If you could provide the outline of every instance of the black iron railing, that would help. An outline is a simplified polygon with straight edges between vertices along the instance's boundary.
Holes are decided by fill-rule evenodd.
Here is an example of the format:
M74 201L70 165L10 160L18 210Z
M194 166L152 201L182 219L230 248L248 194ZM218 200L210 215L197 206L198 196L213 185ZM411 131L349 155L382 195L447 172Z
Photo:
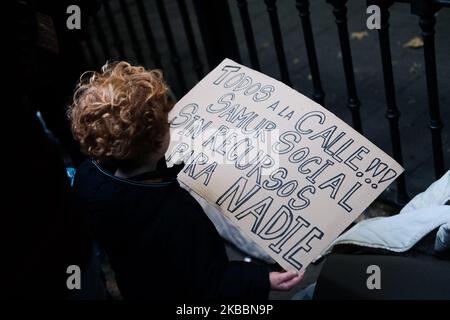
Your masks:
M139 0L102 0L102 9L93 23L93 30L96 35L95 39L86 38L85 46L89 53L91 63L97 65L102 61L113 58L128 58L125 51L124 37L131 44L132 56L139 63L146 63L141 43L137 37L136 27L143 29L147 45L150 49L151 65L158 68L172 69L177 79L179 96L183 94L194 84L188 81L188 75L183 70L178 47L174 34L182 33L188 44L192 69L196 77L191 82L204 77L206 65L211 66L211 61L219 61L226 56L233 55L239 61L239 56L236 41L229 41L227 45L236 48L222 47L221 39L214 40L213 33L234 37L233 23L219 16L204 20L205 13L214 15L207 1L203 0L192 0L191 4L183 0L176 0L182 30L173 28L172 15L170 21L166 10L167 2L160 0L147 1ZM440 111L434 34L436 21L435 13L440 9L450 7L450 0L367 0L367 5L379 5L381 12L381 27L378 31L386 104L385 115L389 124L393 157L402 165L404 161L399 123L400 115L396 100L396 91L393 72L389 31L389 8L396 2L409 4L413 14L418 15L423 43L424 56L432 146L435 178L440 178L445 172L444 155L442 139L442 121ZM359 132L363 132L360 110L361 104L358 96L347 22L347 0L326 0L335 17L347 92L347 106L350 112L353 126ZM324 106L325 93L322 86L319 68L320 62L317 57L308 0L292 0L292 8L297 11L300 18L313 89L312 99ZM246 0L214 0L215 4L221 2L221 15L231 6L236 5L239 12L251 67L260 71L261 67L249 12L250 8ZM288 85L292 84L286 57L276 0L264 0L270 24L281 80ZM155 38L156 22L161 24L161 32L169 49L170 65L163 65L158 43ZM404 174L396 180L396 202L403 205L408 199L407 186ZM100 22L108 25L113 42L113 48L108 44ZM151 19L146 5L150 2L156 3L157 15ZM124 21L126 33L121 35L116 24L120 18ZM130 5L137 10L139 19L132 18L130 11ZM208 63L202 62L200 47L206 52ZM202 37L196 37L195 21ZM227 28L231 31L230 35L226 32ZM113 12L113 4L117 10Z
M245 0L238 0L237 3L239 9L242 22L246 41L252 68L259 71L260 69L260 65L256 47L255 40L253 34L253 30L248 10L247 1Z
M171 28L169 20L163 0L156 0L157 8L161 21L163 29L167 42L169 49L170 59L178 80L178 84L182 92L186 92L187 89L186 85L186 81L182 70L180 57L178 51L173 34L172 28Z
M297 0L296 5L301 20L303 31L303 35L305 43L310 70L313 86L313 99L320 104L323 105L325 96L320 77L319 66L316 53L314 39L311 24L309 8L309 1Z
M385 115L389 122L390 131L393 153L393 157L401 164L403 164L403 159L402 146L400 136L399 123L400 113L397 106L396 99L395 83L394 82L392 62L389 32L389 14L388 5L383 5L380 7L381 11L381 27L378 32L382 64L384 84L387 108ZM397 195L399 203L405 203L408 199L406 189L405 176L401 175L397 180Z

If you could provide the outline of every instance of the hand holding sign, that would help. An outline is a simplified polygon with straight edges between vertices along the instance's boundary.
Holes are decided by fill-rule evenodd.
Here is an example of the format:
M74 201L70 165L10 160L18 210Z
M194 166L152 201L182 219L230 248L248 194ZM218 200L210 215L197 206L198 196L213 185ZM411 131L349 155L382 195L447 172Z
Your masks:
M176 104L170 115L171 125L171 142L166 157L169 163L183 161L186 165L178 179L219 209L225 216L264 249L286 270L302 270L328 246L403 170L400 165L364 137L334 115L316 103L280 82L232 61L225 59Z
M303 279L304 273L299 273L295 271L288 271L286 272L270 272L269 277L271 286L271 290L286 291L290 290L291 289L296 285Z

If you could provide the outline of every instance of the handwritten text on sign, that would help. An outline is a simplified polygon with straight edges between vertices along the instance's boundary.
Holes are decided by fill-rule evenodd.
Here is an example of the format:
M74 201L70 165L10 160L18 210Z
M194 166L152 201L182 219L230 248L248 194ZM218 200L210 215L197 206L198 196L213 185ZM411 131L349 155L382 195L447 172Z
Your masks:
M265 250L285 269L302 270L316 257L403 171L402 167L368 140L323 107L280 82L228 59L227 58L176 104L170 115L171 127L171 144L165 158L170 164L183 161L186 165L177 178L218 208L228 218Z

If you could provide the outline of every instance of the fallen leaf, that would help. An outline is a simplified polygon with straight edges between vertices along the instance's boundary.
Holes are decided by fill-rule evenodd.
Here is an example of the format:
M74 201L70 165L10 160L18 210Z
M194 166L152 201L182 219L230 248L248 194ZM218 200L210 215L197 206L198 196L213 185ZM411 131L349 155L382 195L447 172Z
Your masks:
M366 31L363 31L359 32L352 32L351 35L351 39L363 40L362 39L369 36L367 32Z
M403 44L403 47L406 48L411 48L415 49L423 47L423 41L421 37L415 36L417 37L414 37L407 42Z

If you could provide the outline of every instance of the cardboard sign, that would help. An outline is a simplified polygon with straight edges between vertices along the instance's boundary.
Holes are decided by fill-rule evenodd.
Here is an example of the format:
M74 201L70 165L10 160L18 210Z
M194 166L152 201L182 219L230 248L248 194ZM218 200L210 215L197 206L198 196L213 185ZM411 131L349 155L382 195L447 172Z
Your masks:
M403 168L380 149L333 114L313 101L280 82L226 58L175 105L169 116L171 123L171 142L166 157L169 165L183 161L185 166L178 176L179 180L215 206L231 221L258 244L286 270L303 270L391 183L403 172Z

